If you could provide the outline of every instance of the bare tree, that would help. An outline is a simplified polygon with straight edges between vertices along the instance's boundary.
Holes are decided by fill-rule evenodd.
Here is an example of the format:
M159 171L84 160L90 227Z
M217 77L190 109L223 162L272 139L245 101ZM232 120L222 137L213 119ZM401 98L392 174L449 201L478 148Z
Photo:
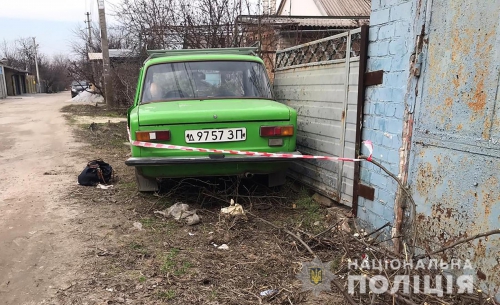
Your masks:
M93 24L91 35L90 44L89 43L88 31L78 26L73 31L74 38L71 42L71 49L74 56L74 59L69 62L68 67L70 78L76 81L88 81L95 85L97 93L104 94L104 88L102 82L102 65L97 62L92 63L89 59L88 51L91 53L98 53L102 52L101 47L101 42L100 31L98 25ZM109 48L112 49L122 49L128 47L126 36L121 28L113 28L108 32Z
M173 48L179 42L170 30L175 26L175 9L177 0L124 0L122 3L114 8L116 16L120 23L119 27L128 38L130 43L137 49L141 49L146 47L150 49L160 49Z
M234 26L239 15L252 13L254 9L248 0L125 0L116 9L116 15L120 23L119 27L131 38L135 49L141 50L195 48L208 48L229 47L235 44L239 45L241 36L234 38Z
M34 75L36 73L35 62L35 51L32 37L25 37L9 42L5 40L0 44L0 58L5 58L7 65L20 70L25 70ZM62 55L56 55L51 58L42 53L38 52L37 56L39 69L42 83L47 87L43 90L52 91L61 91L69 85L68 70L69 61L68 58Z
M55 54L50 61L42 60L40 67L40 74L44 76L45 83L47 87L45 92L58 92L63 90L68 87L71 81L68 69L70 61L65 55L59 54Z
M4 40L0 48L2 54L2 58L5 58L7 61L7 65L18 69L25 70L33 72L35 67L35 52L32 38L22 37L14 41L9 42Z

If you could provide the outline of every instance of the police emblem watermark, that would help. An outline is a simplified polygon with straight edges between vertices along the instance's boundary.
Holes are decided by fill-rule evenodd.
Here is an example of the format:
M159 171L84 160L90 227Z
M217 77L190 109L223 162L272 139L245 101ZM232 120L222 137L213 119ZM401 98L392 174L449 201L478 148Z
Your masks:
M320 292L325 291L331 291L331 281L338 277L330 271L331 262L323 263L319 258L315 257L313 261L307 262L302 263L302 267L301 271L297 276L298 279L302 281L302 291L307 291L311 290L314 295L318 296Z
M422 293L435 295L441 297L445 294L472 294L474 287L472 272L473 268L469 260L454 259L449 263L432 259L426 262L422 260L415 262L411 261L389 260L370 260L366 258L359 262L355 260L348 260L348 270L358 270L365 271L369 270L378 271L371 275L365 272L361 275L351 274L347 275L347 286L349 294L359 293L364 294L368 293L383 294L388 292L393 294L399 291L416 294ZM312 290L314 295L318 296L321 291L331 291L331 282L339 277L330 271L331 262L323 263L316 257L313 261L302 263L302 270L296 277L302 281L302 291ZM440 270L442 274L427 275L417 274L411 275L396 275L390 279L387 277L388 271L396 271L401 269L412 270ZM446 270L455 274L445 274ZM460 275L458 270L462 270L464 274Z
M376 259L370 260L366 258L359 262L355 260L348 262L348 270L369 270L378 271L380 274L368 276L366 273L362 275L348 275L348 293L351 294L358 292L362 294L369 293L382 294L388 292L393 294L401 290L405 293L409 293L411 289L413 294L425 293L441 297L445 294L469 294L473 293L474 285L474 279L472 275L473 268L469 260L452 259L451 264L442 260L432 259L427 261L421 260L414 262L413 260L403 261L397 259L387 260L382 260ZM391 282L385 274L389 271L396 271L401 269L410 270L439 270L441 274L427 275L395 275ZM464 274L460 275L458 270L462 270Z

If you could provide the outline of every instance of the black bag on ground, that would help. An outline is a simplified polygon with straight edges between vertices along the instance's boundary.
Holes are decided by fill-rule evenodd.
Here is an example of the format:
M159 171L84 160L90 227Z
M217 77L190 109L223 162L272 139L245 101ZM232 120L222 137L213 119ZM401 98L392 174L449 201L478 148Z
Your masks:
M101 159L100 159L90 161L82 172L78 177L78 183L81 185L90 186L94 186L100 183L104 184L108 184L111 180L113 178L114 174L112 167Z

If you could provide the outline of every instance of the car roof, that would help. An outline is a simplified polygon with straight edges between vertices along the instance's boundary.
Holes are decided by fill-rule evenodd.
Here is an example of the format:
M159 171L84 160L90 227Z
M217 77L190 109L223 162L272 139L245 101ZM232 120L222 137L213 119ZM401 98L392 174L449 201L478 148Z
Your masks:
M145 68L150 67L148 66L164 63L182 62L197 61L248 61L257 62L263 64L263 61L259 57L250 55L224 54L197 54L193 55L187 55L169 56L165 56L153 58L146 61L144 65Z

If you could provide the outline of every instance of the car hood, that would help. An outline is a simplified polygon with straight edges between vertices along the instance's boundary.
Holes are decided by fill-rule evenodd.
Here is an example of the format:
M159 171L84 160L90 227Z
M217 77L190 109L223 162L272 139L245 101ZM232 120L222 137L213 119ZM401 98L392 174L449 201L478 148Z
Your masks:
M158 102L143 104L138 106L139 120L139 125L145 126L150 125L163 125L178 124L201 123L235 122L242 121L277 121L290 119L290 109L285 105L271 100L249 99L226 99L224 100L186 100L180 101Z

